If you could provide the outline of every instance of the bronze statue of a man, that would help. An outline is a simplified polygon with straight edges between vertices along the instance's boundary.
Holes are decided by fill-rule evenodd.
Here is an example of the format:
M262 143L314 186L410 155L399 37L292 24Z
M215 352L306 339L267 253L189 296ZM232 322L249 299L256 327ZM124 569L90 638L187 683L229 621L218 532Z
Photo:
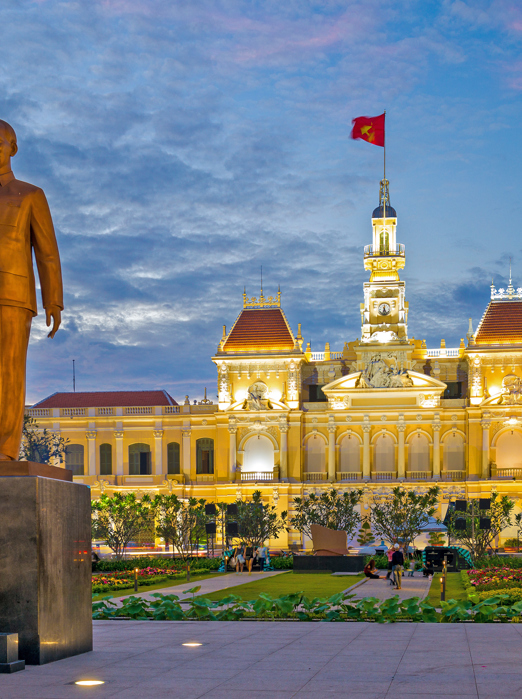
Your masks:
M32 318L37 315L36 291L32 256L34 250L39 276L43 303L46 313L47 326L53 325L48 337L53 338L60 325L63 306L62 280L59 254L52 220L46 197L39 187L15 179L11 169L11 159L18 151L15 131L7 122L0 120L0 461L18 460L23 425L25 394L26 357Z

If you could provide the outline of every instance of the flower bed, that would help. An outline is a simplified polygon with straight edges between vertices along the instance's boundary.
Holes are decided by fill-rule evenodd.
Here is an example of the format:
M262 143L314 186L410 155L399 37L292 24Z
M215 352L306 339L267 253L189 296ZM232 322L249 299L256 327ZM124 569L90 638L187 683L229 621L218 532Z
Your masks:
M115 591L134 587L134 573L127 571L114 571L108 574L95 574L92 578L92 590L93 594ZM160 568L149 567L138 570L138 586L147 586L154 585L168 580L183 579L186 577L186 571L167 568ZM190 570L192 574L206 572L208 571L195 569Z
M502 567L492 567L480 569L473 569L466 572L469 585L477 591L481 592L517 588L522 588L522 569L515 569L504 566Z

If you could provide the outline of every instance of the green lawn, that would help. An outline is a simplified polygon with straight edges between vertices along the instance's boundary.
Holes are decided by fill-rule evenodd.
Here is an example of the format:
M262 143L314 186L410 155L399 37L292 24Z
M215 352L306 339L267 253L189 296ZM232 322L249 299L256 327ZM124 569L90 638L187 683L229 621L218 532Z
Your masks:
M269 577L246 584L209 594L204 596L213 601L217 601L231 594L237 595L244 600L255 599L261 593L266 593L274 597L297 592L303 592L308 598L319 597L327 597L344 590L362 579L364 575L334 576L330 573L306 574L296 574L289 572L277 576Z
M173 579L152 585L146 586L138 586L138 593L151 592L180 585L185 585L189 588L199 581L214 577L225 577L234 573L226 574L213 572L209 573L191 573L191 579L188 583L185 577ZM129 588L123 588L116 591L112 591L93 594L92 600L97 601L108 595L115 597L123 597L135 594L134 587Z
M450 573L447 574L446 585L446 601L453 599L460 601L464 601L468 599L467 594L461 580L460 573ZM441 573L436 573L433 578L429 593L425 600L436 606L440 607L440 591L441 587L440 578Z

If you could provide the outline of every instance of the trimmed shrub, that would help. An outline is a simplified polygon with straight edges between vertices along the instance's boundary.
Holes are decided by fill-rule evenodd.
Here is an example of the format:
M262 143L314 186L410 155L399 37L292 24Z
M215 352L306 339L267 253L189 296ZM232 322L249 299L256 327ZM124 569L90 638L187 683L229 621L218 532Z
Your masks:
M283 557L271 557L270 562L274 569L278 570L282 570L293 569L293 556L287 556Z

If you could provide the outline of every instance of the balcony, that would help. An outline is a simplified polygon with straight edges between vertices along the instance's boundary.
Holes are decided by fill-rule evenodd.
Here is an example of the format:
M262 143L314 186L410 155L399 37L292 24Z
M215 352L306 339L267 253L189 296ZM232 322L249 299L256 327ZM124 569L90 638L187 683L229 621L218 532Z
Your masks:
M372 471L372 481L392 481L396 480L397 472L395 471Z
M395 248L385 248L381 249L380 247L376 248L376 247L372 245L368 245L364 247L364 258L379 257L405 257L405 244L397 244Z
M462 481L466 480L466 470L450 470L441 472L441 480L458 481Z
M430 480L432 476L431 471L406 471L406 475L409 480L418 481Z
M316 482L322 482L328 480L328 476L327 472L303 472L303 481Z
M522 468L507 468L499 469L492 466L491 473L491 478L494 479L503 480L508 479L513 480L517 479L522 478Z
M336 475L337 481L358 481L362 480L362 472L337 472Z
M252 482L259 483L268 482L272 482L275 480L273 471L269 472L241 472L241 482Z

